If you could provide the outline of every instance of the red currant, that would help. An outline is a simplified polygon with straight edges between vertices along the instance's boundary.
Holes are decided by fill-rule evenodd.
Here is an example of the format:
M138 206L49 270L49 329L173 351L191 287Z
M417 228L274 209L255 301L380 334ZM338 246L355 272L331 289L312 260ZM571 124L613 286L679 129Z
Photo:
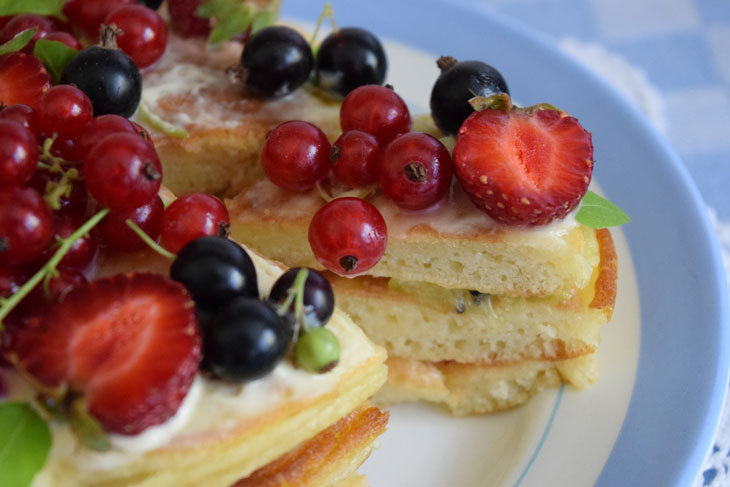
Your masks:
M440 141L430 135L423 133L413 132L401 136L392 141L384 151L379 182L383 193L393 201L401 208L412 210L425 209L441 200L449 191L453 174L453 164L449 152Z
M85 125L81 134L76 142L75 151L76 160L83 161L86 155L93 147L97 143L109 135L117 133L135 133L135 129L129 120L121 116L113 114L106 114L94 118Z
M32 39L28 44L26 49L31 49L37 40L45 37L50 32L55 29L52 21L44 17L33 14L21 14L12 18L4 27L2 33L2 42L6 42L14 37L21 32L36 26L37 30Z
M230 221L228 212L224 204L214 196L206 194L195 193L177 199L168 206L163 215L161 233L161 243L168 250L175 253L187 243L197 238L205 236L227 236L229 232Z
M341 183L353 187L363 187L377 182L380 168L381 150L377 140L370 134L357 130L352 130L343 133L333 145L330 158L333 164L332 169L334 175Z
M11 187L0 189L0 260L5 265L13 266L26 263L38 258L46 247L51 243L53 235L53 215L41 196L35 190L28 188Z
M152 140L150 135L146 128L134 121L130 120L130 122L137 133L137 134L145 140L151 142Z
M71 85L57 85L46 91L41 97L39 115L39 122L41 131L49 135L56 133L62 138L71 139L80 134L86 123L92 119L93 113L91 102L84 92Z
M309 243L317 260L329 270L341 275L353 276L365 272L374 266L384 254L387 242L387 230L385 221L378 209L366 200L350 197L333 199L314 214L310 224L308 234Z
M131 58L140 69L149 66L159 59L165 51L168 33L166 23L155 11L141 5L135 4L120 7L114 10L105 17L104 24L109 25L114 24L124 33L117 38L118 47Z
M67 32L61 31L55 31L48 33L45 37L46 40L51 40L63 43L64 44L73 49L80 50L83 48L82 44L71 34Z
M122 210L136 208L149 202L157 193L161 184L162 174L162 167L154 147L136 134L130 133L118 133L109 135L95 145L85 156L83 169L87 187L89 191L101 205L107 206L113 210Z
M89 266L96 256L99 247L98 240L97 231L93 228L92 231L74 241L68 252L64 256L61 261L61 264L72 269L83 271ZM54 224L55 232L57 239L67 238L83 224L83 221L77 218L65 216L60 216L55 219ZM57 248L51 247L46 253L44 261L49 260Z
M68 162L80 162L76 157L76 150L75 146L76 142L76 138L67 138L57 137L52 144L50 151L53 156L61 158Z
M165 207L160 197L156 196L148 203L138 208L110 212L98 228L102 243L110 248L123 251L131 251L145 249L146 243L125 223L128 219L132 221L146 233L152 240L157 240L160 234Z
M184 37L207 37L211 30L210 20L198 17L195 13L197 9L204 0L168 0L167 4L170 17L170 21L172 26L175 31Z
M385 146L399 135L410 131L411 125L411 118L407 106L400 96L392 88L375 85L366 85L357 88L350 92L344 99L340 109L340 125L343 132L351 130L361 130L374 136L381 145Z
M0 111L0 120L7 120L12 121L21 125L32 132L37 137L39 133L37 113L32 107L24 104L14 104L6 107Z
M282 188L291 191L306 191L314 187L316 183L326 177L330 169L329 157L331 149L328 139L320 129L310 123L301 121L288 121L277 126L268 136L261 153L261 164L267 176L273 183Z
M80 29L91 39L97 40L99 33L99 29L105 17L116 8L125 5L134 4L136 0L70 0L63 6L63 12L70 21L72 25Z
M88 202L88 193L84 182L80 179L75 179L70 181L70 190L64 192L59 198L60 209L54 210L54 215L61 215L81 219L85 218ZM52 188L51 184L58 184L62 177L62 173L52 173L47 170L36 170L27 185L43 196Z
M7 120L0 120L0 187L12 185L22 185L27 182L35 171L38 163L38 147L35 135L29 130L17 123Z

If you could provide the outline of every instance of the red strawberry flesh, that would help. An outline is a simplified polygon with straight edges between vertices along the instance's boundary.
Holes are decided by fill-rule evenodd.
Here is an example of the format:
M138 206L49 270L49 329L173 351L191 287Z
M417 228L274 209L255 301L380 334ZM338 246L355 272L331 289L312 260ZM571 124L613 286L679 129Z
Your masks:
M34 55L17 52L0 57L0 104L8 106L14 104L25 104L38 111L41 95L52 86L50 77L40 61Z
M532 109L514 109L508 112L486 109L472 114L462 125L454 150L454 160L457 176L477 206L493 218L505 224L520 225L542 225L566 216L578 204L588 188L593 168L593 147L590 134L575 119L564 112L554 109L537 107Z
M52 387L67 383L72 391L85 395L90 414L98 419L107 431L124 434L136 434L151 426L162 423L176 413L195 377L201 357L200 338L191 297L181 285L159 275L139 273L113 276L78 287L67 294L62 301L50 309L40 327L21 333L15 348L21 366L41 383Z

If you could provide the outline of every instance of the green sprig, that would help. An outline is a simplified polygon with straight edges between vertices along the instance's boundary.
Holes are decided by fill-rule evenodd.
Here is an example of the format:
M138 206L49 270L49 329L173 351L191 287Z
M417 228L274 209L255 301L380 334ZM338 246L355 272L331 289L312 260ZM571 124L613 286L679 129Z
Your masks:
M41 61L48 71L54 84L59 84L63 71L67 65L75 56L79 51L61 42L52 40L43 39L39 39L34 46L34 55Z
M19 51L25 47L31 40L37 31L37 27L32 27L21 32L0 46L0 56Z
M156 242L143 230L130 219L127 219L125 222L146 244L156 252L161 255L171 260L175 260L176 255L172 253L165 249Z
M96 225L104 218L109 211L108 208L100 211L93 216L67 238L61 239L59 247L48 262L27 281L21 288L8 298L0 299L0 331L3 327L2 322L15 307L42 281L48 281L57 273L56 269L59 263L68 252L76 241L84 236Z

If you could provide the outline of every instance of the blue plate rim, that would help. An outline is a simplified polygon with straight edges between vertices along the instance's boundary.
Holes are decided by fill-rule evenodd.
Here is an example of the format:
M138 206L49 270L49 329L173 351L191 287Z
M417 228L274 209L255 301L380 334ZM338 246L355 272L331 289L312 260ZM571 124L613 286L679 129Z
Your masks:
M649 221L636 220L624 228L635 264L639 284L642 326L639 365L634 389L628 411L614 448L595 486L633 485L686 487L694 482L711 447L727 390L730 371L730 304L726 279L718 244L702 198L688 171L669 144L630 103L605 81L561 51L552 40L485 6L464 0L410 0L399 2L377 0L361 4L334 0L333 4L339 25L356 25L370 29L383 36L436 53L441 43L448 46L451 37L461 39L469 32L478 32L490 40L501 36L528 52L538 52L565 70L564 76L576 76L595 92L605 97L610 104L608 112L621 115L617 119L627 124L622 130L635 130L653 160L648 163L658 163L659 179L676 192L676 200L669 201L686 233L695 236L693 244L676 250L690 250L687 263L678 261L676 275L687 275L687 283L670 282L675 288L686 291L701 304L699 325L708 324L708 329L702 328L695 351L701 349L707 360L702 369L703 375L690 384L699 390L696 396L681 395L677 388L664 389L674 376L661 377L658 367L664 366L682 380L687 378L675 364L667 362L673 351L668 355L661 336L656 329L657 313L666 316L688 314L681 296L666 296L669 314L660 305L663 298L648 284L652 279L652 272L672 272L660 267L652 254L657 253L655 248L648 248L643 239L652 238L651 232L664 231L668 237L685 237L681 232L672 233L670 226L680 224L665 214ZM284 2L283 15L312 22L318 13L309 2ZM697 411L689 430L681 432L678 424L664 426L669 432L661 430L663 416L646 406L659 404L667 406L658 410L676 419ZM599 176L600 184L610 197L623 206L621 196L630 202L637 199L628 189L619 187L606 176ZM644 215L646 209L628 206L629 215ZM477 20L483 29L468 29ZM677 355L678 365L683 365L683 357ZM669 245L681 245L676 241L668 240ZM661 196L661 191L655 188L653 193ZM655 363L657 357L667 363ZM594 140L602 134L595 132ZM479 49L471 46L471 53Z

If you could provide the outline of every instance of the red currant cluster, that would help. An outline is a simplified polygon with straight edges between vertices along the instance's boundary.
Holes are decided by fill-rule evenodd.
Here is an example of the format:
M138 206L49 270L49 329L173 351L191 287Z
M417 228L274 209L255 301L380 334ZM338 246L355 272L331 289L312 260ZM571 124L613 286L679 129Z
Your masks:
M332 147L322 131L310 123L299 121L284 122L271 132L262 150L261 159L264 170L269 179L281 188L291 191L308 191L332 174L339 183L350 188L363 188L375 185L400 208L411 211L428 209L447 195L453 177L453 164L448 150L436 138L424 133L410 132L411 118L406 104L392 88L366 84L351 91L343 101L340 112L340 125L343 132ZM339 274L354 275L367 271L378 262L384 253L387 240L386 224L378 209L364 199L345 197L332 200L314 215L309 227L309 241L316 258L328 269Z

